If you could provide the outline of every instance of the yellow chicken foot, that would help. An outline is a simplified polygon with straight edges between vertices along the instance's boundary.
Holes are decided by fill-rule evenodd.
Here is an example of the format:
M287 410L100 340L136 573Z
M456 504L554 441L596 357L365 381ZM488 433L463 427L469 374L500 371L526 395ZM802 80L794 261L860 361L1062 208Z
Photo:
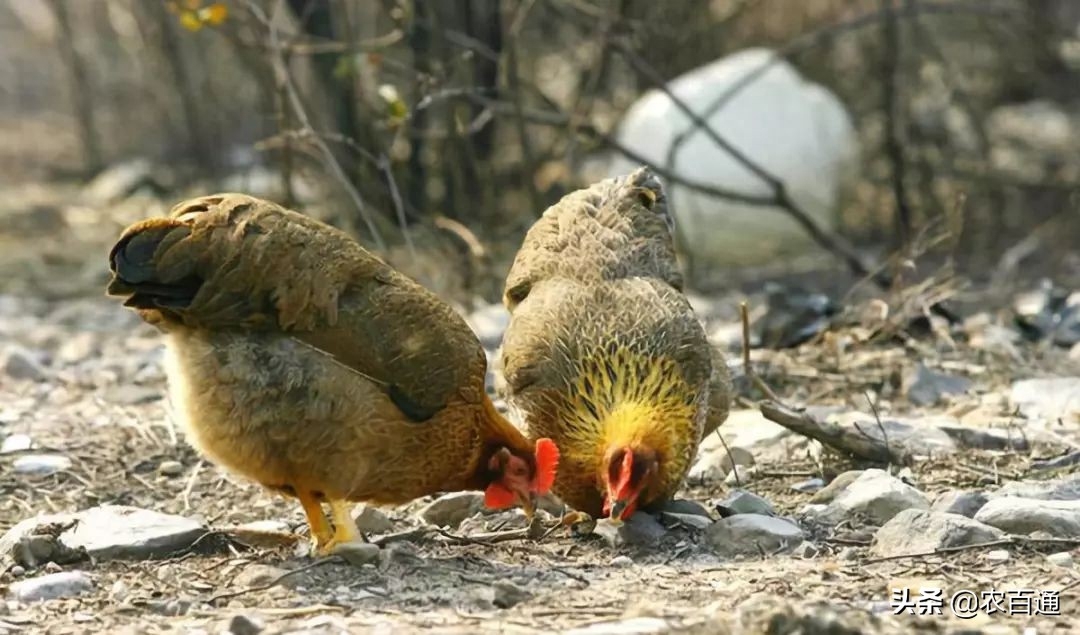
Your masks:
M335 534L331 530L319 500L309 492L298 493L298 497L305 513L309 525L312 543L312 553L322 553L326 546L332 543Z

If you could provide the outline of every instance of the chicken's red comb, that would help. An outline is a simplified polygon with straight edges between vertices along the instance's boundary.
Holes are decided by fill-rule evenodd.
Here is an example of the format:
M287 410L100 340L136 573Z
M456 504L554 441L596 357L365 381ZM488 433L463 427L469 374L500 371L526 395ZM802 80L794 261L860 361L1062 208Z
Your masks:
M560 452L556 444L550 438L541 438L536 441L535 448L536 474L534 478L534 489L540 496L548 493L553 485L555 480L560 456Z

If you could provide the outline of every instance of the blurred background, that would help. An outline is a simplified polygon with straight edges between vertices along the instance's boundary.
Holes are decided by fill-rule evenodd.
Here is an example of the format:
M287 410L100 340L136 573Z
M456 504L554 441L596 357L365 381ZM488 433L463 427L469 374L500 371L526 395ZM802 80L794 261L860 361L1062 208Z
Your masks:
M6 0L0 8L0 291L56 298L100 294L107 278L105 250L126 223L166 211L183 198L227 189L269 198L338 225L439 294L467 308L499 301L503 277L525 231L544 209L575 188L648 162L661 174L671 194L680 252L695 294L761 290L763 281L797 282L836 301L857 283L876 292L931 279L957 304L964 289L1011 293L1040 281L1073 289L1080 274L1080 144L1080 4L1072 0L323 0Z

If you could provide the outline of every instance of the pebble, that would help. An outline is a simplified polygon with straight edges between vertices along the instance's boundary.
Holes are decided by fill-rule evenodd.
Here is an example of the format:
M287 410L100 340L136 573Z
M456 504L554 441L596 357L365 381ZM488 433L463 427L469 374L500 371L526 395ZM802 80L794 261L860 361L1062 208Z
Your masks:
M81 571L62 572L52 573L18 581L10 585L10 597L21 602L32 602L70 597L77 597L93 588L93 581L88 574Z
M934 501L932 507L933 511L959 515L972 518L987 501L989 497L981 491L950 490L942 493Z
M628 567L633 565L633 560L628 556L624 555L620 555L613 558L609 561L609 566L616 567Z
M32 446L32 440L30 436L23 434L13 434L6 437L0 445L0 454L7 454L29 450Z
M256 635L265 629L265 625L261 619L241 614L237 614L232 617L227 626L229 635Z
M333 551L334 555L342 556L350 565L357 567L361 567L368 564L374 564L378 562L380 557L380 548L375 544L363 542L350 542L337 545Z
M1006 550L1001 549L989 551L985 555L985 559L996 564L1007 562L1010 558L1010 553Z
M40 476L45 476L69 469L72 464L72 460L62 455L44 454L28 455L18 457L13 463L13 470L17 474Z
M1069 552L1059 552L1052 554L1046 556L1046 560L1053 565L1065 568L1071 568L1074 563L1073 555Z
M464 520L483 509L483 493L467 491L447 494L436 499L421 509L419 513L420 517L425 523L439 527L457 528Z
M883 557L905 555L933 551L942 548L964 546L996 540L1004 537L1004 532L961 515L914 509L908 509L900 512L878 529L874 535L871 553L876 556Z
M532 597L531 593L510 581L503 580L495 582L492 586L494 593L493 604L498 608L503 609L507 609L528 600Z
M722 501L716 504L716 508L721 517L726 517L738 514L757 514L771 516L775 515L774 508L766 499L744 490L734 490Z
M874 523L880 526L905 509L928 509L930 505L926 498L920 491L879 469L868 469L861 473L840 490L824 508L812 508L805 511L817 521L834 525L857 514L864 516ZM815 499L827 492L823 489Z
M1080 500L1076 501L1031 499L1007 496L992 499L983 506L975 516L975 520L1013 534L1025 535L1037 531L1044 531L1055 537L1072 538L1080 535Z
M708 531L708 539L715 553L724 556L771 554L792 549L802 543L804 536L802 529L791 521L773 516L757 514L737 514L717 521Z
M183 464L174 460L165 460L158 467L158 471L162 476L173 477L183 474L184 470Z
M37 358L34 353L20 346L9 346L4 354L0 367L6 375L14 379L41 382L49 379L49 371Z
M657 521L655 517L648 513L639 511L634 513L629 519L620 523L613 522L606 518L597 520L593 533L604 538L611 547L636 546L648 546L655 545L666 533L666 528Z
M794 484L790 487L796 491L806 493L814 493L819 491L826 486L823 479L815 477Z
M363 505L358 513L354 515L354 521L359 532L366 534L381 534L391 532L394 526L392 522L386 514L377 508L369 505Z
M19 565L14 565L9 569L10 574L14 577L21 577L25 574L26 570L23 566Z

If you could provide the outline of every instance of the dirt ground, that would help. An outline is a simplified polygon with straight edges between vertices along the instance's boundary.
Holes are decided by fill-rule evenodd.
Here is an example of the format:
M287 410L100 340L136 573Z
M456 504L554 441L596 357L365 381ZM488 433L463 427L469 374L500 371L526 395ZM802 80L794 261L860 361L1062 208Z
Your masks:
M939 555L874 561L867 550L872 532L855 524L811 532L812 552L724 560L712 554L701 533L685 527L672 529L659 547L614 549L597 536L575 536L560 528L544 539L487 543L469 539L469 532L434 534L388 543L377 566L356 567L335 559L314 561L289 544L253 547L227 535L230 526L274 519L303 532L300 506L231 476L200 460L170 423L160 362L160 336L130 313L93 290L103 283L103 258L74 266L60 255L71 247L54 245L47 258L42 243L31 243L37 258L13 255L19 240L9 240L3 258L11 284L0 298L0 337L48 354L54 375L39 383L0 377L0 432L32 437L35 453L52 452L71 458L71 467L46 477L17 474L10 467L23 450L0 456L0 532L36 514L79 510L109 502L204 519L212 531L193 548L156 561L117 561L63 565L92 575L94 589L78 597L31 604L0 602L0 633L161 632L262 632L451 633L546 633L595 626L591 633L687 632L704 633L1012 632L1067 633L1080 629L1080 577L1075 568L1054 567L1045 560L1047 549L1011 548L1007 562L989 561L984 548ZM827 345L812 345L793 352L756 356L783 397L823 405L856 405L864 391L921 359L918 346L853 348L845 359L853 370L842 376L829 366ZM968 621L949 616L892 615L890 591L906 587L940 587L948 597L958 591L1015 588L1061 590L1061 615L1030 618L982 615ZM971 411L983 407L1017 378L1078 373L1067 352L1029 347L1015 360L958 348L938 361L971 370L979 379L975 393L938 410L918 410L898 397L877 405L889 414ZM947 489L994 486L1025 477L1036 451L974 450L914 465L913 478L928 497ZM819 462L804 454L758 463L763 476L745 487L769 500L781 515L795 515L812 497L791 487L826 466L835 474L849 465L829 455ZM397 533L419 525L416 513L426 500L387 511ZM706 504L724 498L730 487L717 485L688 487L683 496ZM14 570L0 571L0 596L12 582L39 572ZM791 617L816 611L820 618L810 626ZM162 474L161 465L172 460L182 467Z

